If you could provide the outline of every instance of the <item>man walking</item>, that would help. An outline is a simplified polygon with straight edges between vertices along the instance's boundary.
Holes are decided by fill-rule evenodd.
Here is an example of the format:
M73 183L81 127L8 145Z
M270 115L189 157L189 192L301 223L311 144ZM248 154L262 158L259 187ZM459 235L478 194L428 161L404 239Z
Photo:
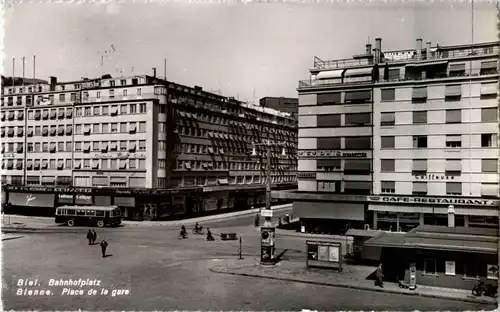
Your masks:
M87 244L90 245L92 244L93 237L93 234L91 230L89 229L86 237L87 237L89 243Z
M92 229L92 245L94 245L97 239L97 234L94 229L93 231Z
M105 258L106 254L106 249L108 245L108 243L104 240L102 240L100 244L102 253L102 257Z
M383 279L384 275L383 274L382 263L380 263L376 271L376 278L375 285L380 287L383 288Z

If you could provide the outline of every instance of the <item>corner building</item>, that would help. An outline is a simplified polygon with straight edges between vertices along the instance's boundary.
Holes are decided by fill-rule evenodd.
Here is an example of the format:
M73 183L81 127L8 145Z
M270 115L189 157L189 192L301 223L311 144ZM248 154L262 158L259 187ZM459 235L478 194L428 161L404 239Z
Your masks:
M498 158L498 66L499 42L452 46L437 46L417 40L415 49L395 51L382 51L382 39L376 39L375 50L368 44L364 53L351 59L327 61L315 58L309 81L299 81L299 131L298 192L274 192L276 197L294 199L294 214L300 218L303 232L343 232L347 228L371 228L396 231L406 231L421 224L446 225L448 211L455 213L456 226L483 227L498 227Z
M275 189L296 189L296 157L297 127L295 122L288 114L252 105L203 91L201 87L188 87L151 76L115 77L106 75L100 78L69 82L57 82L56 78L30 85L20 79L14 79L13 85L4 84L1 105L2 199L13 212L32 214L50 215L58 205L73 204L120 205L127 219L163 219L180 215L198 215L236 209L244 209L265 204L265 152L258 150L258 156L252 156L252 142L261 142L268 139L283 143L287 153L283 158L279 147L272 152L272 182Z

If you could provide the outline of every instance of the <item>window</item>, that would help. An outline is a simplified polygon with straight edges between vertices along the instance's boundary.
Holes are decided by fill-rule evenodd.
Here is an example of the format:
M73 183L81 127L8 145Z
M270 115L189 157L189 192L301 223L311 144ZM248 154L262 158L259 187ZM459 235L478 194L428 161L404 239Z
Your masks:
M327 150L330 149L341 149L341 138L339 137L333 137L329 138L317 138L317 149Z
M395 137L393 136L382 136L381 139L381 148L384 149L393 149L395 146Z
M461 135L446 135L446 147L449 148L460 148L461 146Z
M137 113L137 105L135 104L130 104L130 114L134 114Z
M487 75L496 74L498 73L497 66L497 62L496 60L494 61L485 61L481 62L480 76L481 75Z
M427 111L413 111L413 124L426 124L427 122Z
M427 136L413 136L413 147L416 148L427 148Z
M370 125L371 123L371 113L356 113L354 114L345 114L345 123L344 121L345 126L355 126Z
M469 278L474 278L474 279L478 277L478 273L477 262L468 260L465 260L464 263L464 277Z
M395 159L381 159L381 172L394 172L395 170Z
M93 151L100 151L100 142L93 142Z
M481 122L497 122L498 118L497 113L497 108L482 108L481 111Z
M400 70L399 68L395 68L393 69L389 69L388 73L388 77L387 77L389 81L399 81L400 79Z
M102 133L109 133L109 124L107 123L103 123L102 126Z
M341 93L339 92L335 92L337 93L321 93L317 95L317 104L320 105L328 105L341 103Z
M82 147L82 143L80 142L75 142L74 149L74 151L81 151Z
M449 67L449 76L451 77L464 76L465 74L465 63L462 63L458 64L450 64Z
M446 182L446 194L449 195L462 195L462 183L458 182Z
M142 133L146 132L146 122L139 122L139 132L143 132Z
M126 133L127 131L127 123L123 122L121 123L120 124L120 132L122 133Z
M126 104L124 105L120 105L120 114L127 114L127 106ZM126 91L125 89L124 91Z
M424 274L435 275L437 274L436 269L436 260L434 259L424 259Z
M140 140L139 143L139 151L145 151L146 149L146 141L144 140Z
M350 194L354 194L367 195L371 193L371 182L365 181L344 181L344 193Z
M96 96L97 99L100 99L100 91L97 91Z
M425 175L427 172L427 159L413 159L412 166L412 175L416 176Z
M111 126L111 133L117 133L118 131L118 124L116 123L112 123Z
M142 89L141 88L137 88L137 96L141 96L142 94Z
M497 145L497 138L496 134L481 134L481 147L496 147Z
M93 134L97 134L100 133L100 125L98 124L93 124L92 134L93 132Z
M461 110L459 109L456 109L452 110L446 110L446 122L447 124L454 123L461 123Z
M395 89L393 88L389 89L382 89L381 92L381 100L382 102L387 101L394 101L395 99ZM399 76L399 71L398 73L398 78Z
M146 165L146 160L142 159L139 159L138 164L138 169L145 169Z
M345 94L344 102L347 104L357 104L366 103L370 101L371 99L371 91L369 90L364 90L362 91L346 91Z
M98 106L94 106L93 109L93 115L96 116L100 115L100 107Z
M59 97L59 102L65 102L65 94L60 94Z
M460 85L447 85L445 91L445 101L458 101L461 99L462 91L462 86Z
M497 159L481 159L481 172L486 173L495 173L499 170L498 169Z
M91 116L91 107L85 107L84 110L84 116Z
M381 181L381 193L388 194L394 194L395 192L395 181Z
M64 152L64 142L58 142L58 151L60 152Z
M144 103L140 103L139 106L139 113L146 113L146 104Z
M380 125L383 126L391 126L395 125L395 113L393 112L387 112L385 113L381 113L381 121Z
M331 193L339 192L340 190L340 181L318 181L317 184L317 188L318 192L333 192Z
M359 137L346 137L345 140L345 149L348 150L365 150L370 149L372 148L371 141L371 137L365 136L361 136Z
M340 127L341 125L341 114L332 114L328 115L318 115L317 118L317 126L320 127Z
M120 147L120 151L126 151L127 149L127 141L120 141L119 145ZM135 141L131 141L131 146L134 145L135 145Z
M333 171L337 171L341 169L341 160L339 159L318 159L317 162L317 170L320 171L326 171L328 172Z
M66 150L67 152L71 152L72 150L72 142L66 142Z
M415 195L427 195L427 182L413 182L413 189L412 194Z
M412 101L415 103L421 103L426 102L427 98L427 87L414 87L412 90Z
M109 113L109 106L105 105L106 106L102 106L102 115L108 115Z
M344 162L344 167L343 169L344 175L370 175L371 173L371 160L369 159L345 159Z

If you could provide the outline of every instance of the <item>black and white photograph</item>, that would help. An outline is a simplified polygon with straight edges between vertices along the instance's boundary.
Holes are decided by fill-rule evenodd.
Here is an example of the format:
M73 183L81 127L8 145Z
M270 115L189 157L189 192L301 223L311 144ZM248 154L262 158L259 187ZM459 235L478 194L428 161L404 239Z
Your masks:
M498 309L500 178L500 123L499 114L500 4L495 0L438 1L370 0L248 0L54 1L4 0L2 6L1 134L1 311L422 311L486 311Z

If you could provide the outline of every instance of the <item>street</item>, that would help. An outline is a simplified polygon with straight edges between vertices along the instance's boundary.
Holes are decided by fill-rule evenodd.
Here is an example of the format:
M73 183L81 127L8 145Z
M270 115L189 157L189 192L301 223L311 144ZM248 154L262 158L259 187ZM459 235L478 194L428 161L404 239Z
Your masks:
M82 228L82 233L46 234L26 234L21 238L3 242L3 301L5 309L24 310L32 309L43 310L191 310L296 310L304 309L335 310L479 310L490 307L454 301L404 296L393 294L348 289L213 273L208 269L215 263L229 258L236 259L238 252L238 241L222 241L216 236L216 242L207 242L204 236L190 234L189 239L177 240L178 228L142 227L132 229L124 227L113 229L97 229L98 241L106 239L109 244L106 258L102 258L99 245L89 246L85 238L86 228ZM259 233L251 226L236 226L219 229L208 223L215 235L229 229L237 230L243 238L243 256L256 255L259 251ZM299 261L304 256L298 251L303 249L304 238L286 236L277 238L277 247L298 250L290 254ZM39 286L20 287L30 290L50 290L53 294L42 296L16 295L19 279L38 280ZM101 283L97 286L48 286L50 280L95 280ZM83 289L83 295L72 295ZM87 293L93 289L97 291L95 295ZM106 296L102 288L110 291Z

